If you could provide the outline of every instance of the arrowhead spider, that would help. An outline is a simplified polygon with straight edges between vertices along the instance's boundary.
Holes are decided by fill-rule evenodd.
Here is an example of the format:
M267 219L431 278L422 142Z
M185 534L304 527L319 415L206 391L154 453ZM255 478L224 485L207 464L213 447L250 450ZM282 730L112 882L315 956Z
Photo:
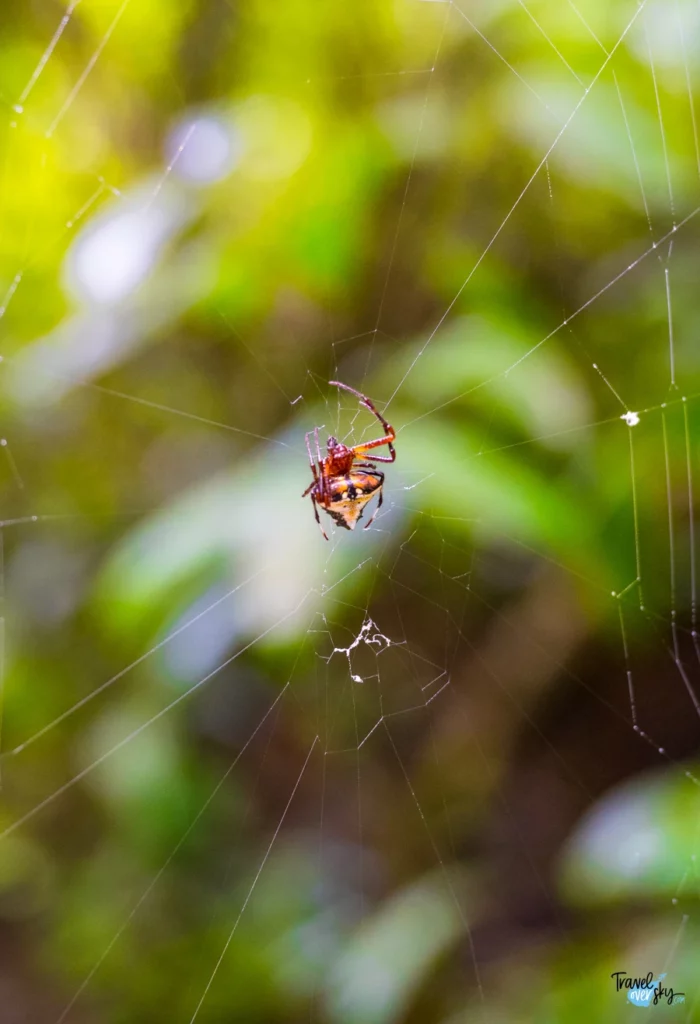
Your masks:
M381 438L350 447L341 443L333 436L328 437L326 457L322 457L319 439L319 428L315 427L313 431L317 460L313 458L310 440L311 432L306 434L305 438L313 480L301 497L311 496L316 520L325 539L328 540L318 513L319 506L331 516L338 526L353 530L361 518L365 507L376 493L379 499L373 514L363 529L370 527L383 502L384 473L375 467L374 462L393 463L396 455L393 445L396 436L394 429L377 410L369 398L353 388L338 381L329 381L331 385L347 390L356 396L362 405L372 412L381 423L385 433ZM388 445L389 456L371 455L367 458L367 453L383 445Z

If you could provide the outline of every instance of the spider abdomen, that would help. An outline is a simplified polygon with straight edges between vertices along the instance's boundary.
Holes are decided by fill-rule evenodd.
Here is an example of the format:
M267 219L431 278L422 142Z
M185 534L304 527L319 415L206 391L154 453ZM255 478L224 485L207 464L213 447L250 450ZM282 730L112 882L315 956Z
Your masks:
M371 472L355 470L344 476L328 478L329 504L321 506L334 520L337 524L349 530L353 530L361 518L364 509L373 496L381 490L384 480L384 474L379 471Z

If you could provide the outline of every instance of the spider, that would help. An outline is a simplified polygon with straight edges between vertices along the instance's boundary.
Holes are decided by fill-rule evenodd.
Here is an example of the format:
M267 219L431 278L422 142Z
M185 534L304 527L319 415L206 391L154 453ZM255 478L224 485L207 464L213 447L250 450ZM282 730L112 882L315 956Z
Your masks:
M376 493L379 498L375 511L363 529L370 527L383 502L384 473L377 469L373 462L393 463L396 455L392 442L396 439L395 431L377 410L369 398L353 388L340 382L330 381L331 385L347 390L356 396L362 405L374 414L380 422L385 432L383 437L351 447L346 446L332 436L328 437L326 457L322 457L319 441L319 428L315 427L313 432L317 457L316 464L312 454L309 431L305 438L313 480L301 497L311 496L316 521L324 538L328 540L318 514L319 506L332 517L336 524L352 531L361 518L365 507ZM386 444L389 451L389 456L370 455L371 461L357 461L365 458L367 451Z

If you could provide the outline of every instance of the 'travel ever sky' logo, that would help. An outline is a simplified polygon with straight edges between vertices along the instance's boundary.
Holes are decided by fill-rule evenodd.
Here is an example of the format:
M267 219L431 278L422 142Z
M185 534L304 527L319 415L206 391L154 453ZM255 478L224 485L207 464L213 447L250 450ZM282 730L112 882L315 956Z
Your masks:
M642 977L631 977L624 971L612 972L611 976L615 981L617 992L624 988L627 992L627 998L629 1002L638 1007L644 1007L655 1006L662 1002L671 1005L684 1002L686 995L682 992L675 992L673 988L663 985L666 974L661 974L654 980L653 971Z

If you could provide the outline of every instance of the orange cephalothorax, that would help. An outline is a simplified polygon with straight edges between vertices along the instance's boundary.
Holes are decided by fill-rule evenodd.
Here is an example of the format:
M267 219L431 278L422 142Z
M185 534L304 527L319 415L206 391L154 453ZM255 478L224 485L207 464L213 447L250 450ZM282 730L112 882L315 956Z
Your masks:
M352 388L339 382L331 381L331 384L352 392L380 421L386 434L381 438L352 447L342 444L334 437L328 437L326 458L321 456L318 427L314 429L317 463L313 458L310 441L310 432L305 435L310 464L314 479L302 496L310 495L313 504L315 517L325 539L329 539L321 524L318 512L318 505L333 518L337 525L352 531L359 521L366 506L375 494L379 496L378 505L364 529L369 528L382 504L384 475L373 463L378 462L390 463L395 460L396 454L392 443L395 439L395 431L378 412L369 398ZM370 455L365 463L357 461L366 457L368 452L384 444L388 446L389 456Z

